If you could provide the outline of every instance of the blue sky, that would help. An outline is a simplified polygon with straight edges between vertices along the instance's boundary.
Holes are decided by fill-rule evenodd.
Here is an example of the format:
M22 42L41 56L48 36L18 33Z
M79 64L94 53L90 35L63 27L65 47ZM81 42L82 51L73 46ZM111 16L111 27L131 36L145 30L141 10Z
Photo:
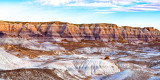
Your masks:
M49 21L60 21L74 23L111 23L116 24L119 26L123 26L144 27L154 27L160 30L160 0L0 0L0 20L13 21L36 21L36 22L40 21L44 22Z

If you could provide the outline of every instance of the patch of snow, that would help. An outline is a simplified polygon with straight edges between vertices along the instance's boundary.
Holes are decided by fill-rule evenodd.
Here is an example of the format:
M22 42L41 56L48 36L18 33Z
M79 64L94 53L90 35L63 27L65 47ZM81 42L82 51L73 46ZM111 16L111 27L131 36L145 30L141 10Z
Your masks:
M146 61L146 59L135 58L130 56L126 56L126 57L119 58L118 60L123 61Z
M150 48L151 47L145 47L141 49L145 52L153 53L157 53L158 51L158 50Z
M58 51L65 50L65 48L58 46L60 45L53 44L49 42L45 42L40 45L45 49L43 50L49 50L47 51L53 50Z
M98 55L94 55L80 54L74 54L70 55L67 55L57 56L61 58L72 59L97 59L104 58L104 56Z
M92 79L90 80L124 80L128 77L131 77L132 76L134 72L130 70L126 70L112 75L110 76L106 75L96 76L92 76Z
M55 61L48 63L46 63L38 67L45 68L53 69L54 68L59 69L65 71L67 70L68 71L71 73L73 74L71 75L75 74L76 75L80 75L78 71L75 67L72 60L67 60L69 61Z
M143 53L135 54L139 57L144 58L149 58L153 57L160 56L160 52L150 52L148 53Z
M156 76L158 77L152 77L146 80L160 80L160 76Z
M116 51L113 51L105 54L109 55L113 55L117 54Z
M43 56L39 56L33 59L34 60L40 61L53 60L56 58L53 56L41 55Z
M40 67L44 68L43 67L51 69L56 68L56 69L67 70L72 73L75 74L86 74L84 75L89 76L97 74L113 74L119 72L120 72L120 70L116 64L108 60L94 59L78 59L76 60L61 61L57 61L44 64L40 66Z
M49 42L39 43L34 40L29 40L22 38L0 38L0 44L6 44L17 45L21 45L21 46L29 49L38 50L50 51L53 50L58 51L65 50L65 48L61 47L58 45L53 44Z
M136 54L136 52L130 51L126 51L127 53L132 54Z
M55 43L56 41L57 43L62 41L62 39L54 39Z
M84 54L80 55L76 54L71 54L73 55L66 55L60 56L58 57L71 59L80 58L88 58L88 56Z
M160 56L160 52L156 53L147 53L146 56L154 57L155 56Z
M118 57L126 57L128 55L118 55Z
M139 65L131 63L121 62L119 62L119 66L123 69L142 69L147 67L145 66Z
M86 47L84 48L76 49L76 51L83 53L89 53L90 54L96 52L105 53L110 51L110 49L106 47L92 47L94 48L90 47Z
M0 44L6 44L19 45L24 43L28 43L28 40L20 38L0 38Z
M120 72L120 70L115 63L112 62L108 60L94 59L88 59L84 60L74 60L75 67L79 70L83 72L85 75L90 76L96 74L113 74L119 72Z
M51 51L52 50L58 51L65 50L63 47L61 47L58 45L53 44L49 42L39 43L35 43L37 42L33 43L27 44L22 44L22 46L30 49L37 50Z
M98 76L95 77L93 76L92 80L147 80L147 78L155 76L147 72L143 72L143 70L135 70L127 69L129 70L125 70L121 72L114 74L110 76L106 75L97 77ZM158 80L160 79L158 78L157 78Z
M123 80L127 78L127 77L131 77L134 73L133 71L129 70L125 70L125 71L115 74L110 77L105 79L106 80Z
M150 68L156 69L160 69L160 64L157 65Z
M33 66L31 62L27 61L25 61L17 57L6 52L4 49L0 48L0 69L5 70L15 69L28 67L32 67Z

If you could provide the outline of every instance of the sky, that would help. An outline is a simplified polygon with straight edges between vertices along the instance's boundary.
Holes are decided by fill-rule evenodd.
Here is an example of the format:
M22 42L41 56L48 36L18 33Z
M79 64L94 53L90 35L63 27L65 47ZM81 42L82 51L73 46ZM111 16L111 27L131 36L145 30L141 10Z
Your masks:
M0 0L0 20L11 21L20 21L39 22L57 21L68 22L77 24L88 23L109 23L116 24L119 26L124 26L143 27L154 27L160 30L160 0Z

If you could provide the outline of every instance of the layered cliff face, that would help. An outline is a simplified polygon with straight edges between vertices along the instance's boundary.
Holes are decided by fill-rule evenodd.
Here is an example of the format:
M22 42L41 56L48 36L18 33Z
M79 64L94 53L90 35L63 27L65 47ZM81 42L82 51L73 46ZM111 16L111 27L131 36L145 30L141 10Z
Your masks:
M156 40L160 38L160 31L151 27L140 28L134 27L130 27L126 26L118 27L117 25L113 24L108 24L104 23L98 24L74 24L62 22L10 22L0 21L0 37L20 37L30 39L47 40L51 40L61 39L59 40L65 39L73 41L90 40L94 40L106 42L115 40L119 40L120 37L128 41L147 41L147 42Z

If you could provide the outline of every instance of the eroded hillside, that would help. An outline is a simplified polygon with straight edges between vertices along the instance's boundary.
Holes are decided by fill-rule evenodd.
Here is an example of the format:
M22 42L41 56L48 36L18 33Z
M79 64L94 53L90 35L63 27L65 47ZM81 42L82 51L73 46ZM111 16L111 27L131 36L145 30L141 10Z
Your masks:
M13 22L1 21L0 24L0 37L4 37L8 36L13 37L17 37L31 39L36 39L48 41L55 41L65 39L72 41L90 40L103 41L103 42L114 41L123 40L123 42L130 41L128 42L139 41L144 41L148 42L158 40L160 37L160 31L152 27L148 27L142 28L125 26L119 27L115 24L99 23L101 24L74 24L63 22L23 22Z
M104 23L100 24L74 24L62 22L14 22L0 21L0 79L9 80L45 80L43 79L50 80L160 80L160 31L151 27L139 28L130 27L126 26L120 27L114 24L108 24Z
M146 42L140 43L127 43L111 42L105 43L97 41L89 41L84 40L80 42L75 42L64 40L58 43L54 42L40 42L37 40L29 40L22 38L0 38L0 79L17 80L22 80L22 79L26 80L30 79L35 80L45 80L43 79L52 80L69 80L67 79L76 80L159 80L160 78L160 59L159 61L160 55L160 43L158 42L144 43Z

